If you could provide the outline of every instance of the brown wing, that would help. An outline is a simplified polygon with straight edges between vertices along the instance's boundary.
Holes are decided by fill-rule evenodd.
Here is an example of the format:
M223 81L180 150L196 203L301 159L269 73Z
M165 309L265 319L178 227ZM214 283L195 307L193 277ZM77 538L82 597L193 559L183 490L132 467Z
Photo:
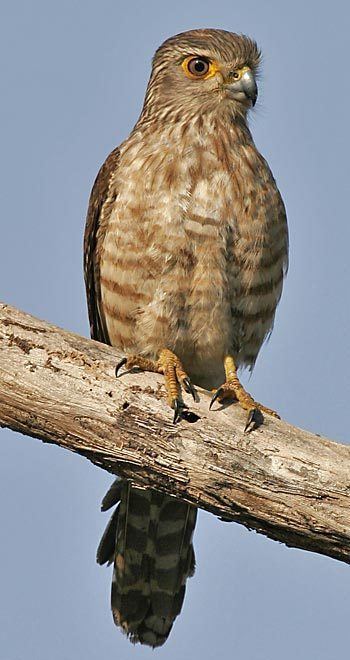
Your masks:
M93 186L89 201L84 238L84 275L86 290L91 337L98 341L109 344L109 339L102 308L99 281L99 261L103 239L107 222L101 223L102 214L105 220L112 207L114 199L109 198L111 178L118 165L119 155L119 149L117 148L112 151L99 171Z

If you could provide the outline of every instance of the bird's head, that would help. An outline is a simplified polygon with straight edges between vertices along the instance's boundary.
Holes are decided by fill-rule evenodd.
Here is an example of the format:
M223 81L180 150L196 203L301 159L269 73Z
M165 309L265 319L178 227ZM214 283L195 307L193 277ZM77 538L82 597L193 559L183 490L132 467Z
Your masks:
M248 110L255 105L258 93L256 79L260 58L260 52L255 42L246 36L215 29L200 29L182 33L166 40L155 53L152 72L146 95L144 111L147 115L156 114L165 116L170 112L183 113L192 115L227 110L231 116L246 116Z

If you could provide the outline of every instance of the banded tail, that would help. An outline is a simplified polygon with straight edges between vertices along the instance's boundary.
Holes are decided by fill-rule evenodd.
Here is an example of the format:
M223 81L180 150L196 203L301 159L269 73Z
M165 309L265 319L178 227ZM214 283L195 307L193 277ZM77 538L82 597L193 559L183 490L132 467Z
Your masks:
M103 512L116 504L118 504L107 526L97 551L97 560L99 564L114 563L111 598L112 611L115 623L122 628L133 643L138 642L154 647L164 644L171 630L174 620L180 612L184 598L187 578L193 575L195 567L195 559L192 539L198 509L182 501L154 490L146 490L132 485L128 482L117 478L107 493L102 503Z

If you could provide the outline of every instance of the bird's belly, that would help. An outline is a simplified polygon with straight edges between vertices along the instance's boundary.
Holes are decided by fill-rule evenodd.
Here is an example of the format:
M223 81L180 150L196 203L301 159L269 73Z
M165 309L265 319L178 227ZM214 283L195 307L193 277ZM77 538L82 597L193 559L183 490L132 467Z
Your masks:
M215 171L211 179L198 181L190 196L186 190L168 194L152 192L152 204L149 196L139 194L134 201L128 189L128 199L124 201L122 192L111 217L104 241L100 264L100 280L102 304L111 343L126 352L139 353L155 359L162 348L168 348L178 355L194 382L205 387L216 387L223 379L223 357L230 352L234 352L240 364L253 364L262 342L272 324L275 308L280 295L284 254L277 260L271 257L271 246L275 242L273 223L268 224L265 213L260 210L247 222L241 202L234 202L235 194L229 175L218 174L215 181ZM267 313L263 297L254 294L265 282L271 294ZM242 198L246 207L252 194L247 191ZM213 195L213 190L220 185L221 195ZM275 244L276 256L282 250ZM285 239L280 237L279 242L284 245ZM261 322L260 313L266 314ZM142 206L139 199L146 199ZM271 268L266 267L270 258ZM239 217L243 219L239 227Z
M174 235L158 233L150 245L140 236L134 236L131 243L124 232L118 232L117 238L112 231L107 233L100 265L100 279L102 303L111 344L119 347L124 351L146 355L154 359L162 348L167 347L178 355L194 381L205 387L215 387L223 378L223 358L232 342L232 329L227 270L226 234L219 232L215 224L197 223L190 218ZM115 254L114 246L118 241L118 260L108 256Z
M183 243L177 237L177 246L171 257L165 249L162 258L149 259L145 254L141 255L125 248L121 251L118 263L111 265L101 262L101 294L111 343L127 352L143 354L155 359L162 348L168 348L176 353L194 382L206 388L216 387L223 379L223 358L228 353L234 353L239 364L253 364L263 341L271 326L282 285L282 260L275 262L268 269L261 267L268 256L267 251L254 252L256 258L251 261L248 273L249 287L247 283L247 275L230 256L223 234L214 236L210 233L200 241L192 242L188 233Z

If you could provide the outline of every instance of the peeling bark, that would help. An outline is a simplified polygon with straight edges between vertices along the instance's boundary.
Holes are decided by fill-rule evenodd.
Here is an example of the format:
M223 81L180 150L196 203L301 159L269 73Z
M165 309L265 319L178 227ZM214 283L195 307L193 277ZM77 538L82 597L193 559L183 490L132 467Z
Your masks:
M144 486L150 486L182 498L226 520L235 521L287 545L321 553L350 564L350 448L294 427L281 421L266 417L264 425L248 435L243 433L244 414L237 406L231 405L214 412L208 412L209 394L199 389L200 401L195 404L188 398L188 404L198 417L193 423L185 421L173 426L171 412L167 405L161 376L151 373L128 373L116 379L114 375L115 364L121 356L115 349L60 329L4 304L0 304L0 425L60 446L83 455L100 467Z

